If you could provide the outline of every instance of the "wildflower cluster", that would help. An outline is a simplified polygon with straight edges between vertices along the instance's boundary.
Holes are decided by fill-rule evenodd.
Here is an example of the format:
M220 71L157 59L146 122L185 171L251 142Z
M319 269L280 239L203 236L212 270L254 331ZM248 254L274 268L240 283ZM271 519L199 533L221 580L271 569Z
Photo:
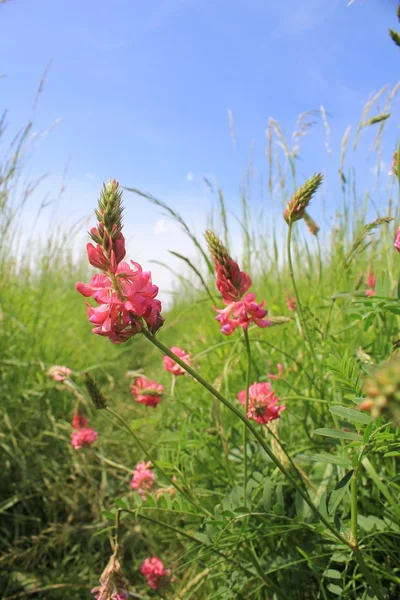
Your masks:
M171 572L170 570L165 568L163 562L157 557L155 556L150 558L146 558L142 565L141 569L141 573L145 576L149 585L151 589L156 590L166 585Z
M169 372L176 376L185 375L185 370L171 358L168 356L164 356L163 359L164 368ZM190 360L191 356L183 350L176 346L171 347L171 351L177 356L184 362L190 366Z
M139 494L144 501L148 494L152 489L154 484L155 479L155 475L151 468L151 462L149 461L146 463L139 463L134 470L132 479L130 485L131 489L136 490Z
M141 403L146 405L155 407L161 402L162 396L164 392L164 387L160 384L158 384L154 381L150 380L145 377L137 377L134 382L131 386L131 392L135 397L137 402Z
M271 387L270 383L266 382L256 383L249 387L248 402L248 408L247 417L259 423L264 425L280 417L280 413L285 409L285 405L278 405L278 399ZM246 401L246 391L245 389L238 393L237 397L240 403L245 407Z
M251 280L248 274L240 270L239 266L231 257L228 251L215 234L207 229L205 236L208 246L214 262L216 277L216 285L222 296L223 301L227 307L223 309L213 309L220 314L216 317L221 326L221 332L226 335L230 335L237 327L241 327L246 331L251 323L263 328L270 325L270 321L264 319L268 312L264 307L265 301L257 305L255 293L246 293L249 289L251 285Z
M125 255L125 242L122 232L122 219L121 192L117 181L113 180L103 187L96 212L98 226L91 229L90 235L95 245L91 243L87 244L87 253L90 264L100 269L103 273L94 275L88 284L79 282L75 286L84 297L93 297L99 306L94 307L87 303L87 312L90 322L94 325L93 332L108 337L115 345L123 342L141 331L146 326L154 335L165 322L161 314L162 304L156 297L158 293L158 287L152 284L150 272L144 272L139 264L133 261L122 262Z
M75 431L71 435L71 444L75 450L79 450L83 448L92 445L96 441L98 437L98 433L91 427L87 427L88 422L86 418L79 411L75 411L73 417L72 422L72 426Z

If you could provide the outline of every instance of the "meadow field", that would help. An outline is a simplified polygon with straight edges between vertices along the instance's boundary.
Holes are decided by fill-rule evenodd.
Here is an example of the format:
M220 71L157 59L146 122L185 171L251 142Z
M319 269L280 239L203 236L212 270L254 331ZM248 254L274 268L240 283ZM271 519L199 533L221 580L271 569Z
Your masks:
M400 454L400 330L400 240L395 236L400 224L394 112L399 86L372 94L358 123L344 132L339 153L329 148L330 122L325 110L300 115L293 135L286 137L275 119L268 121L263 205L253 202L258 180L250 163L240 184L241 213L234 216L222 190L216 189L206 237L196 234L173 207L135 188L135 181L106 181L89 227L97 226L97 270L90 265L83 246L79 259L73 252L73 241L81 229L50 231L47 240L23 237L20 225L34 186L24 181L24 158L30 147L30 125L2 149L0 160L0 532L0 596L6 600L25 598L82 600L93 595L100 600L151 599L355 600L400 599L400 478L397 467ZM126 301L124 284L140 276L123 274L114 263L122 263L119 196L144 208L149 201L184 231L194 245L190 257L171 247L183 265L179 273L171 273L172 298L160 322L154 292L131 291L138 303L120 311L130 323L113 322L115 342L91 332L83 296L75 287L102 270L117 302ZM326 136L320 151L326 153L327 173L304 173L301 164L303 137L313 134L311 122L317 121ZM230 309L220 324L214 309ZM109 236L107 249L100 222Z

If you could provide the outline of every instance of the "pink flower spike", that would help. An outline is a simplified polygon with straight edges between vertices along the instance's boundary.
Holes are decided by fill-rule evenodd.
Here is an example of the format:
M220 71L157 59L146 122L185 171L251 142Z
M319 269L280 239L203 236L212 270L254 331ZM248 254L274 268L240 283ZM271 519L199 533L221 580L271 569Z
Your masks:
M255 293L249 293L240 301L231 303L226 308L221 310L214 308L215 311L219 313L216 318L219 322L221 326L221 332L226 335L230 335L235 330L237 326L241 327L245 330L247 330L250 324L253 323L262 328L267 327L272 323L264 318L268 312L267 310L263 308L265 301L260 304L255 303Z
M56 381L61 382L68 378L71 373L71 369L65 366L59 366L57 365L50 367L46 373Z
M399 227L396 233L395 239L394 242L394 246L398 253L399 251L400 253L400 227Z
M249 389L249 396L247 417L261 424L265 424L280 417L280 413L286 409L284 405L278 405L278 401L279 401L271 387L270 383L267 382L263 383L254 383ZM246 390L243 390L236 395L240 403L245 407L246 399Z
M136 401L145 405L154 407L158 405L161 401L164 391L164 387L160 384L158 384L154 381L150 380L145 377L137 377L131 387L132 394L136 397Z
M267 377L272 380L276 380L276 379L280 378L283 373L284 368L283 368L282 364L278 363L277 366L278 370L278 374L268 374Z
M168 356L164 356L163 359L164 368L169 372L176 376L185 375L186 371L171 358ZM190 361L191 355L185 351L178 347L173 346L170 350L180 358L184 362L190 366Z
M144 501L148 494L152 489L154 484L155 479L155 475L151 468L151 462L149 461L146 463L139 463L134 470L132 479L130 483L131 489L136 490L139 494Z
M375 290L373 289L368 289L365 291L365 295L371 297L371 296L375 296L376 294Z
M146 558L143 563L141 569L141 573L147 578L147 582L151 589L155 590L160 587L164 587L168 582L168 578L171 572L169 569L166 570L162 561L157 557L155 556Z
M89 427L84 427L76 431L71 434L71 444L75 450L79 450L85 447L91 446L98 438L98 434L93 428Z
M88 422L85 416L77 410L74 413L72 420L72 427L77 430L83 429L87 426Z

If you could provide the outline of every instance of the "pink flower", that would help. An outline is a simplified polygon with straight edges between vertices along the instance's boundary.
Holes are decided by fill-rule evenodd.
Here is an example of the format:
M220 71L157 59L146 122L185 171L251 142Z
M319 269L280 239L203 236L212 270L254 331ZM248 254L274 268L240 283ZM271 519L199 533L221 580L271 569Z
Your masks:
M373 269L369 269L367 276L365 280L366 286L370 288L375 288L376 282L376 277L372 270Z
M87 426L88 422L85 416L82 414L77 410L74 413L72 420L72 427L77 430L83 429Z
M400 252L400 227L399 227L396 233L395 239L394 242L394 246L397 251Z
M375 296L376 294L374 289L368 289L365 291L365 295L368 296Z
M277 364L278 374L268 374L267 377L272 380L275 380L281 377L282 374L284 369L282 365L282 364L279 363Z
M219 310L215 307L212 308L220 314L215 318L220 322L221 328L221 332L226 335L230 335L238 326L243 327L246 331L251 321L260 327L266 327L270 325L270 322L264 319L268 311L263 308L265 300L260 305L255 302L255 293L249 293L244 296L251 286L251 279L249 275L240 269L238 265L231 257L227 249L221 241L211 230L207 230L205 236L214 264L216 276L216 285L227 308Z
M162 307L160 301L155 298L158 292L158 287L152 284L150 272L144 272L139 264L131 261L132 267L123 261L117 267L113 278L103 274L97 274L93 276L88 284L78 282L75 288L86 297L92 296L100 306L96 307L87 304L87 313L89 317L89 321L95 325L93 333L108 337L112 342L117 344L125 341L142 330L143 320L153 334L162 326L164 320L161 314Z
M57 365L50 367L47 372L50 377L51 377L56 381L62 382L63 381L67 378L68 378L71 373L71 369L65 366L60 366Z
M288 296L286 302L288 310L292 311L292 312L296 310L297 308L297 302L295 298L291 296Z
M165 321L161 315L162 306L160 301L156 299L158 287L152 284L151 272L144 272L138 263L131 261L130 265L123 261L125 254L125 241L122 232L122 193L116 179L104 186L96 209L97 225L90 230L90 237L94 243L87 244L87 253L90 264L100 269L103 273L94 275L88 284L80 282L76 283L76 288L84 297L93 297L99 306L94 307L87 303L87 313L90 321L94 326L93 333L107 337L115 344L122 343L143 330L144 325L154 335Z
M164 387L160 384L158 384L154 381L150 380L145 377L137 377L131 387L132 394L136 397L136 401L145 405L154 407L160 403L164 392Z
M170 372L176 376L183 375L187 372L171 358L168 356L164 356L163 361L165 369ZM190 359L191 355L180 348L173 346L170 350L180 358L184 362L190 366Z
M285 410L285 406L283 405L278 406L278 399L268 382L263 383L254 383L249 389L249 396L247 417L261 424L265 424L280 417L280 413ZM237 396L240 403L245 407L246 401L246 390L242 390Z
M149 461L146 463L139 463L134 470L132 479L130 483L130 489L137 490L142 499L145 500L147 495L151 490L154 484L155 476L154 472L151 469L151 462Z
M167 579L171 573L170 569L165 569L162 561L157 557L155 556L146 558L143 563L141 568L141 572L146 578L149 586L154 590L164 586L168 583Z
M263 328L270 325L270 321L264 319L268 311L263 308L265 301L260 304L255 303L255 293L248 293L242 300L228 304L226 308L221 310L214 308L219 314L216 318L220 323L221 327L221 332L226 335L229 335L239 326L246 330L251 323L254 323L258 326Z
M90 427L84 427L76 431L71 434L71 444L75 450L78 450L91 445L96 441L98 437L98 433L94 429Z

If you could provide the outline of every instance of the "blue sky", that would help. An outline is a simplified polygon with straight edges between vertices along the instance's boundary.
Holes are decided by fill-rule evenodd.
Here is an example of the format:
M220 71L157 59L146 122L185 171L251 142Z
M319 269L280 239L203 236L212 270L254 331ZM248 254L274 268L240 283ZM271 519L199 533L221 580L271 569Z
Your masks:
M397 84L399 55L387 34L388 27L399 28L396 17L397 0L357 0L348 8L348 0L154 0L150 3L136 0L68 0L13 0L0 6L0 73L6 74L0 81L2 108L7 108L10 133L34 116L35 126L41 130L62 119L31 157L28 168L33 177L49 171L48 186L56 190L68 162L67 191L58 208L60 217L69 213L78 218L90 214L102 180L115 176L122 184L146 190L176 206L192 222L199 225L211 200L201 177L217 177L226 194L231 211L235 211L239 200L238 185L248 162L250 144L255 141L254 157L260 171L266 172L265 131L270 115L290 134L299 112L324 106L330 116L333 148L337 151L347 123L357 123L368 94L387 84ZM178 235L172 226L157 224L159 217L153 208L127 196L127 217L139 225L145 240L158 226L159 246L162 252ZM327 167L328 158L325 152L321 124L307 142L299 172L305 176ZM49 59L53 59L37 108L31 109L38 82ZM233 110L237 142L234 149L230 135L227 109ZM38 193L32 203L41 201Z

